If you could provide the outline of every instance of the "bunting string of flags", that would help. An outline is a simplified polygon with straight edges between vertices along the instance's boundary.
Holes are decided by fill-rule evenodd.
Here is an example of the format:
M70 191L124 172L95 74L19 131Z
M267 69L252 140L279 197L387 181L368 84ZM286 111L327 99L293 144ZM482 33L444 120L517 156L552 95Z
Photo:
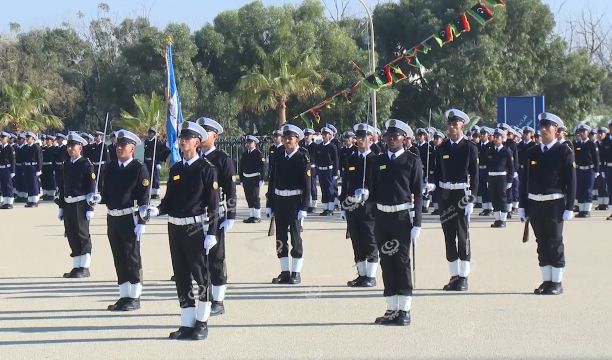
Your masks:
M367 75L363 72L359 65L353 62L353 68L360 75L361 79L350 87L325 99L312 107L293 117L291 122L300 117L310 128L315 123L320 123L321 110L333 108L339 100L350 103L352 96L358 89L362 85L373 91L378 91L411 77L420 75L422 66L418 57L419 53L426 54L436 47L440 48L452 42L466 32L470 32L473 27L470 23L470 19L483 26L494 18L494 10L499 7L505 7L505 0L482 0L460 14L458 18L447 24L443 28L412 47L399 52L397 57L387 64L377 69L374 73Z

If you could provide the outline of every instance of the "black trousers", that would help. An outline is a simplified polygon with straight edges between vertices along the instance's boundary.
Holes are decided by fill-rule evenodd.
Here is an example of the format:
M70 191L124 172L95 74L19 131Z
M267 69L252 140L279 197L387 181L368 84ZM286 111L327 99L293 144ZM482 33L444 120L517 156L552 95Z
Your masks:
M471 257L469 234L469 226L467 217L465 215L465 210L466 198L464 190L450 190L438 188L437 190L441 224L445 238L447 261L452 262L458 259L465 261L470 261Z
M378 249L374 233L375 220L374 219L375 204L367 201L365 205L361 205L351 209L346 209L347 225L352 243L354 254L354 258L355 262L367 261L373 263L378 262Z
M377 210L375 216L375 236L380 254L380 261L384 286L384 297L388 296L401 295L408 296L412 295L413 288L410 264L410 245L411 241L410 234L412 228L412 224L408 210L392 213L385 213Z
M23 179L23 192L27 192L29 196L36 196L40 194L40 190L39 179L36 173L37 170L35 166L28 165L24 165L22 169Z
M54 170L54 166L52 165L43 165L42 169L42 173L40 178L41 182L41 186L43 190L47 190L48 191L52 190L56 190L56 184Z
M311 192L311 199L315 202L318 198L317 185L317 170L316 166L311 165Z
M482 204L487 203L490 201L489 196L489 191L487 191L488 178L489 178L487 169L479 169L479 178L478 193L477 195L482 197Z
M160 170L159 170L156 165L153 170L153 175L152 188L155 189L159 189L160 187ZM153 161L151 160L144 160L146 168L150 171L152 167ZM156 164L160 164L157 162L156 160Z
M11 177L11 170L4 168L6 169L0 169L0 195L4 197L13 197L13 183Z
M63 213L65 232L67 238L71 249L71 257L79 256L91 253L92 249L91 239L89 229L89 222L86 217L87 205L85 201L82 201L70 204L66 203L63 208Z
M488 176L488 188L489 198L491 202L493 207L493 211L507 212L506 181L506 175L500 176Z
M290 233L291 239L291 257L296 258L302 258L303 252L302 239L300 233L300 225L297 219L297 214L300 209L301 203L301 195L285 197L284 196L274 195L274 211L276 230L276 248L278 258L288 257L289 252L288 241L288 233Z
M171 257L177 292L179 303L181 308L195 307L195 297L192 286L192 278L196 281L198 288L198 299L203 302L208 300L208 285L207 265L205 252L203 244L205 236L201 222L200 223L182 226L172 224L168 224L168 232Z
M550 201L537 201L529 200L528 204L527 215L529 217L532 228L536 237L538 258L540 266L565 267L565 262L563 238L562 234L563 230L563 222L562 217L565 207L565 199L558 199Z
M210 250L208 259L209 263L208 263L210 271L210 280L213 285L218 286L227 284L227 270L225 258L225 229L218 229L216 236L217 244ZM222 216L218 222L218 226L226 219Z
M243 178L243 186L247 203L249 208L261 209L260 198L259 194L260 192L260 188L259 184L260 178L259 176L248 178Z
M135 222L134 214L130 214L122 216L113 216L107 215L107 232L111 248L118 281L118 285L129 281L133 285L142 281L142 264L140 250L140 243L134 234Z

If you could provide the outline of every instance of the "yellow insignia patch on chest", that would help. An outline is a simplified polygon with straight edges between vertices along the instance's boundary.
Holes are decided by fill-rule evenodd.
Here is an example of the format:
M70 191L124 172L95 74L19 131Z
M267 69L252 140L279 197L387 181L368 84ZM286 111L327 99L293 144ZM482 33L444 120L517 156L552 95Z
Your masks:
M306 175L310 177L311 176L311 172L309 168L306 172Z
M347 169L350 171L355 171L356 169L356 167L355 166L351 166Z
M379 168L379 170L385 170L386 169L386 165L381 165Z
M443 159L445 159L445 160L450 158L450 155L443 155Z
M176 181L180 179L180 175L177 175L173 176L173 181Z
M579 151L582 149L579 147L575 149L577 150L575 151Z
M91 173L91 177L94 181L96 178L96 174L95 173Z
M143 187L147 187L151 184L150 183L149 179L143 179L142 184Z
M214 181L212 186L214 190L217 190L219 187L218 182Z
M533 160L529 163L532 165L537 165L537 162Z

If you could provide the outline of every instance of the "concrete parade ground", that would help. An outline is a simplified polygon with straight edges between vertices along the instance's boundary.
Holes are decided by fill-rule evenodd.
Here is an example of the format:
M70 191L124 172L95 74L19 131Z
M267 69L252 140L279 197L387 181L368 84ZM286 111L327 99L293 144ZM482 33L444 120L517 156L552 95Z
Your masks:
M325 218L313 213L305 220L303 233L305 261L300 286L280 286L269 283L280 272L275 250L275 238L267 236L268 220L264 218L260 224L243 224L248 213L242 190L239 186L238 218L226 241L229 284L225 302L226 314L209 319L209 338L204 341L171 341L166 337L179 326L179 308L174 283L168 280L172 274L165 217L152 219L141 241L144 281L141 310L116 314L105 309L118 299L116 276L106 230L106 207L97 206L91 225L93 247L90 279L63 279L61 275L72 267L62 223L57 220L57 205L46 202L31 210L18 203L13 210L0 210L0 359L389 359L451 358L490 359L498 358L577 359L612 358L612 221L606 221L609 211L594 211L591 219L576 219L565 223L564 235L567 264L564 282L565 294L558 296L536 296L531 292L541 282L534 235L526 245L521 242L523 225L514 217L505 229L490 229L493 218L473 217L471 226L472 270L469 280L469 291L460 293L440 291L449 278L439 217L425 215L416 255L416 284L412 307L412 325L405 327L387 327L371 324L385 311L380 268L376 288L348 288L345 283L356 276L350 240L345 239L345 223L337 216Z

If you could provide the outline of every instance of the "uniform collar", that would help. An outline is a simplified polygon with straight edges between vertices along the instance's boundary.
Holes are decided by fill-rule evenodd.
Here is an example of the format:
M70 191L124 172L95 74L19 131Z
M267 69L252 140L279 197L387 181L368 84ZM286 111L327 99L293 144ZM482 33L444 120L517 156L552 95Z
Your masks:
M456 141L453 141L453 140L449 138L451 144L458 144L465 138L460 138Z
M329 145L331 143L331 139L330 141L324 142L323 143L324 146Z
M395 158L397 158L402 155L405 151L403 148L394 153L390 150L387 151L387 153L390 160L392 158L390 157L394 154L395 154Z
M368 154L372 152L371 151L369 148L364 152L358 151L358 153L359 155L364 157L368 155Z
M216 147L214 146L203 154L205 155L203 156L207 156L211 153L216 150Z
M551 142L552 143L546 144L542 143L541 142L540 147L543 152L544 146L546 146L549 151L557 142L557 140L556 139ZM562 143L561 141L560 143Z
M77 162L78 160L82 158L82 156L79 156L79 157L73 160L74 159L70 159L71 163L73 164Z
M498 151L502 149L503 148L503 144L498 146L496 144L495 148L497 152Z
M133 159L134 158L131 158L129 159L124 162L122 162L118 160L118 162L119 166L124 165L122 166L126 167L130 164Z
M199 157L197 155L192 158L193 159L187 160L183 159L183 165L189 166L191 165L199 159Z
M485 141L481 141L481 145L487 145L489 142L489 140Z
M299 149L299 147L295 149L292 153L288 154L285 151L285 159L288 156L290 159Z

